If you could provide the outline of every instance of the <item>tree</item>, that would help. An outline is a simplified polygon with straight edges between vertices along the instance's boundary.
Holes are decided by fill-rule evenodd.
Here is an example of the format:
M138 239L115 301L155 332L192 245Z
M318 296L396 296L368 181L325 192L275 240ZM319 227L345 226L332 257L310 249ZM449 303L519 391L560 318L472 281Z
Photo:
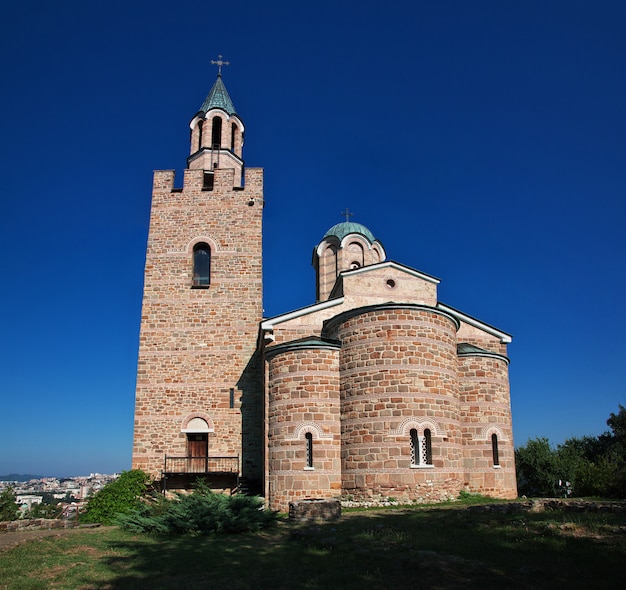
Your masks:
M555 496L557 492L558 480L561 479L556 452L551 446L547 438L538 438L527 440L527 444L515 450L515 455L518 483L518 490L520 494L532 496Z
M623 446L626 445L626 408L619 404L619 410L618 414L611 413L609 418L607 421L607 425L612 429L612 435L617 443Z
M609 477L609 483L607 487L606 494L611 497L626 498L626 408L620 404L618 414L611 413L607 423L611 431L602 436L606 438L608 448L605 455L606 467Z
M571 482L573 496L599 496L621 498L626 498L626 408L620 405L617 414L611 413L607 421L610 430L596 437L591 436L575 437L568 439L554 450L546 437L529 440L525 446L518 448L515 452L519 491L523 494L535 496L552 496L559 493L557 482L565 480Z
M18 519L19 515L19 508L16 502L16 496L12 487L7 487L0 495L0 521L10 521Z
M123 471L117 479L107 484L93 496L89 499L85 513L81 516L81 521L87 523L99 523L107 525L113 524L116 514L128 512L139 507L141 498L147 491L150 478L146 473L140 470Z
M59 517L63 508L58 504L48 504L41 502L43 503L36 503L31 506L29 510L26 514L26 518L33 518L55 519Z

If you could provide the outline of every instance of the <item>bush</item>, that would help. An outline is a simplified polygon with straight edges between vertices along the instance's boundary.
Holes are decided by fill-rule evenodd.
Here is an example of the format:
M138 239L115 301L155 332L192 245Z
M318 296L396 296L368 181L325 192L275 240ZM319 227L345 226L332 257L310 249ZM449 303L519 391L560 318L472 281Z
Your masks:
M128 512L140 506L141 498L147 491L150 478L146 473L140 470L123 471L117 479L107 484L93 496L89 500L85 512L81 517L81 522L88 523L98 523L106 525L113 524L117 514Z
M238 495L232 496L212 492L202 484L191 494L178 494L176 499L154 498L152 503L146 503L131 511L118 515L117 522L123 528L135 532L166 534L187 534L232 533L260 530L276 523L276 512L265 510L262 498Z
M10 521L18 519L19 513L19 508L16 502L16 497L13 488L7 487L0 495L0 521Z

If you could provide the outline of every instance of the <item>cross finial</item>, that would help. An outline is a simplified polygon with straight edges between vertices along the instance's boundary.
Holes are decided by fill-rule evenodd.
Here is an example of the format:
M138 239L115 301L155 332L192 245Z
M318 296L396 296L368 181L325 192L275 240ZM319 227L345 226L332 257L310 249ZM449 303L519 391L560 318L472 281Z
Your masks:
M218 77L221 77L221 70L223 65L229 65L231 64L227 61L223 61L222 58L223 57L220 53L220 55L218 55L218 60L211 60L210 64L219 66L218 67Z
M346 222L349 222L349 218L353 216L354 214L350 212L348 208L346 208L345 211L341 212L341 215L345 215L346 219Z

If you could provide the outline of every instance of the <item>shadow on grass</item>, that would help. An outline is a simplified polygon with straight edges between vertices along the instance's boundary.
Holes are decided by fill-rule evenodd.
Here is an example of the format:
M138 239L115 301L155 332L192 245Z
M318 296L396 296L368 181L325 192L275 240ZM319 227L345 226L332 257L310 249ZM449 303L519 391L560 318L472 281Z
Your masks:
M111 543L107 566L115 578L104 581L84 580L84 587L107 590L136 588L187 589L224 587L229 589L354 588L500 588L591 588L622 581L626 575L626 552L624 532L613 534L620 527L619 519L592 525L613 533L589 532L588 523L572 521L572 516L555 513L482 514L462 509L419 510L348 514L336 523L298 525L283 522L275 529L264 533L225 536L164 538L124 535Z

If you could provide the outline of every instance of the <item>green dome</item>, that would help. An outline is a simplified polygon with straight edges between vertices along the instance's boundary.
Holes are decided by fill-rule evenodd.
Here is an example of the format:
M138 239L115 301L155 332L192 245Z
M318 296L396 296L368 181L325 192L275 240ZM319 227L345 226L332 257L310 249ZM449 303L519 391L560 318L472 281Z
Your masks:
M331 236L335 236L341 241L347 235L355 233L360 234L367 238L372 244L375 240L375 237L369 229L361 224L354 222L342 222L331 227L324 235L324 239Z

